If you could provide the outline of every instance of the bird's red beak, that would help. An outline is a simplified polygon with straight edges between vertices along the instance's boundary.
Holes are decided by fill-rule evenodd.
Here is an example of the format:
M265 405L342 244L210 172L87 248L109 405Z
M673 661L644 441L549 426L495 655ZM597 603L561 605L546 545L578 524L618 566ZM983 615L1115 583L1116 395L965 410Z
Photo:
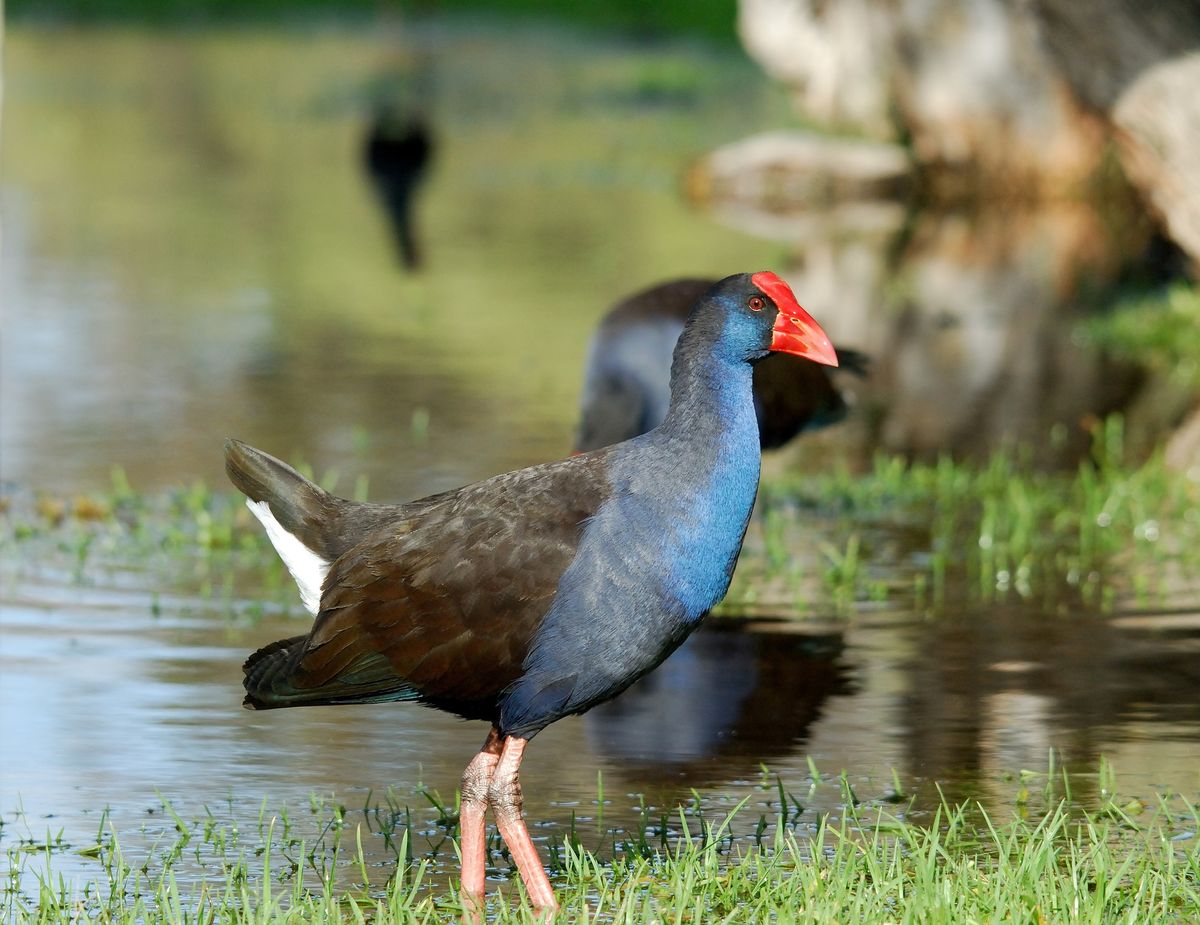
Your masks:
M776 304L778 313L773 329L770 351L793 354L823 364L837 367L839 363L836 353L828 337L817 322L800 306L791 289L782 279L772 272L760 272L752 275L751 281Z

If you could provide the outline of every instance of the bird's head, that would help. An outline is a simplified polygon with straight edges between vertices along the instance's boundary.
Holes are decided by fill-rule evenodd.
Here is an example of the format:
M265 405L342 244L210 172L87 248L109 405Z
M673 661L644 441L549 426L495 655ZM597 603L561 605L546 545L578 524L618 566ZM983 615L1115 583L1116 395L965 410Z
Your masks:
M772 271L733 275L719 282L698 304L693 322L701 325L718 327L717 349L732 360L754 361L765 357L772 352L786 353L806 358L814 362L836 367L839 361L828 337L819 325L799 304L788 284Z

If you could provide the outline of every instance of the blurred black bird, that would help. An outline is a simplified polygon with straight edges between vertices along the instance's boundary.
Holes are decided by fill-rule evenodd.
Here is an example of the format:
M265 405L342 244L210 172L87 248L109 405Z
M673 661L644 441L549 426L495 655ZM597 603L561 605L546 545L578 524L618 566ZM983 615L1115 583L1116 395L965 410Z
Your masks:
M404 267L410 271L420 268L422 258L413 213L414 195L425 175L434 152L433 138L424 117L388 104L376 110L363 145L364 166L390 222L399 259Z
M604 316L590 342L581 405L581 418L574 449L583 452L623 441L656 428L664 419L670 401L671 354L693 305L715 284L716 280L683 278L656 285L624 298ZM772 355L755 365L753 376L753 390L762 450L781 447L803 431L827 426L843 419L848 411L846 397L835 381L836 370L807 359ZM836 347L841 368L863 378L869 370L869 356L840 346Z

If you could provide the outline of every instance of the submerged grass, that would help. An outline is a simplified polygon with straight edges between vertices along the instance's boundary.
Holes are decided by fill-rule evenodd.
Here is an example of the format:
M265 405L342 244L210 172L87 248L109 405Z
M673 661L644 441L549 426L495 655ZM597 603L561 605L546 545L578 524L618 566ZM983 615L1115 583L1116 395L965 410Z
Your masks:
M937 613L949 604L1019 600L1051 609L1107 609L1118 596L1149 604L1200 571L1200 483L1167 468L1159 454L1137 464L1124 458L1124 422L1116 415L1096 427L1092 454L1069 473L1035 469L1021 450L998 452L980 467L943 458L933 463L910 462L896 455L878 454L867 472L854 472L846 465L802 478L784 478L763 487L767 574L792 569L797 524L821 522L830 525L823 545L824 605L845 612L864 600L896 599Z
M555 886L564 908L559 921L637 923L665 922L948 923L979 922L1193 922L1200 914L1200 815L1195 804L1178 795L1161 797L1154 808L1128 811L1109 793L1092 813L1060 801L1034 817L997 821L975 804L941 805L926 825L881 807L848 804L840 818L823 817L804 828L778 821L772 837L751 843L733 836L738 810L719 820L698 823L680 809L679 836L670 847L645 851L635 847L608 860L568 840L556 853ZM111 826L103 823L96 843L75 851L96 863L96 876L82 884L55 875L54 862L63 845L6 839L9 870L2 903L7 920L35 923L280 923L445 922L462 911L453 889L431 886L429 858L412 859L402 814L388 812L396 842L395 871L385 887L371 888L372 863L363 852L363 832L372 819L352 824L345 807L322 805L323 830L311 845L300 839L287 815L261 813L256 826L205 819L189 825L165 805L175 829L147 855L126 854ZM494 896L491 913L496 923L536 921L513 884L506 895ZM188 863L202 874L182 871Z
M1018 601L1053 610L1108 610L1118 598L1147 606L1178 592L1200 594L1200 482L1166 467L1160 453L1134 463L1125 458L1123 420L1117 415L1096 426L1093 453L1070 472L1039 471L1020 449L997 452L982 466L943 458L933 463L910 462L897 455L879 454L865 473L841 464L816 475L778 477L763 484L759 522L744 553L729 603L735 608L754 599L773 583L784 588L774 604L804 611L851 613L865 601L884 601L937 614L963 603ZM9 579L42 575L84 582L98 580L106 571L134 570L173 575L178 591L221 599L228 613L252 618L265 608L298 609L291 581L239 497L198 484L157 495L139 495L116 470L110 491L76 498L7 497L0 521L0 550ZM254 588L255 604L234 606L234 585ZM331 472L319 481L334 491L339 477ZM359 481L351 494L366 497L366 486Z

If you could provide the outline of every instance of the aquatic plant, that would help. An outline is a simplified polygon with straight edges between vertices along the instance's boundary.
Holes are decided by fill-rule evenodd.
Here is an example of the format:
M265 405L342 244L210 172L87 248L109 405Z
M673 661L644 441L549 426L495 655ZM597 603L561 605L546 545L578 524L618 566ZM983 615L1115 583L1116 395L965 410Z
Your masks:
M862 601L886 599L940 613L948 602L1017 600L1051 609L1107 609L1120 595L1143 604L1196 588L1186 578L1200 573L1200 484L1166 468L1159 454L1137 464L1125 460L1123 419L1115 415L1095 427L1092 454L1069 473L1035 469L1020 449L995 452L983 466L943 457L932 463L910 462L897 455L878 453L867 471L858 473L842 462L829 471L779 478L763 488L763 556L749 568L737 590L745 595L746 586L806 566L788 553L801 530L821 529L825 537L822 575L827 596L809 605L849 613Z
M961 602L1019 601L1051 610L1111 609L1119 599L1145 605L1200 593L1200 484L1166 468L1159 453L1139 462L1126 459L1123 419L1115 416L1095 426L1092 454L1068 472L1037 470L1020 449L998 451L982 466L945 457L931 463L911 462L895 454L877 453L867 471L856 471L844 462L814 473L778 476L763 482L760 505L723 613L766 607L776 612L852 614L860 605L885 603L940 613ZM273 608L300 611L291 582L243 504L228 491L215 492L202 483L158 494L140 495L116 469L111 490L76 497L6 496L0 515L1 573L11 581L35 574L86 583L131 570L170 579L170 590L221 600L229 616L256 617L264 604L234 602L233 587ZM335 489L338 474L329 472L319 481ZM353 487L356 497L366 493L361 480ZM817 543L799 541L816 533Z
M569 838L554 849L554 874L566 921L661 922L759 921L841 923L1004 921L1109 922L1124 921L1191 922L1200 914L1200 812L1186 797L1163 793L1152 807L1118 797L1112 768L1101 764L1099 803L1086 811L1070 800L1071 782L1064 774L1022 772L1021 781L1045 783L1044 810L1030 813L1020 803L1009 821L990 815L974 804L940 804L926 823L917 823L880 801L846 800L838 816L826 815L803 826L790 825L785 798L766 838L764 817L748 837L744 806L708 819L697 808L680 807L670 840L657 840L649 825L618 851L597 853ZM37 923L227 922L420 923L444 920L460 911L457 895L430 884L436 858L411 857L411 818L389 797L385 805L369 803L359 812L329 801L314 799L307 840L289 813L260 811L257 822L244 828L211 812L196 821L183 820L167 802L161 808L172 826L149 854L127 851L105 815L94 843L76 848L53 839L14 838L12 821L0 830L7 844L8 875L0 901L7 920ZM362 845L381 823L396 846L394 870L384 886ZM95 862L96 876L80 884L55 874L55 859L69 851ZM515 909L500 901L493 910L497 922L530 922L536 919L526 903ZM203 873L198 878L181 876L194 859Z

